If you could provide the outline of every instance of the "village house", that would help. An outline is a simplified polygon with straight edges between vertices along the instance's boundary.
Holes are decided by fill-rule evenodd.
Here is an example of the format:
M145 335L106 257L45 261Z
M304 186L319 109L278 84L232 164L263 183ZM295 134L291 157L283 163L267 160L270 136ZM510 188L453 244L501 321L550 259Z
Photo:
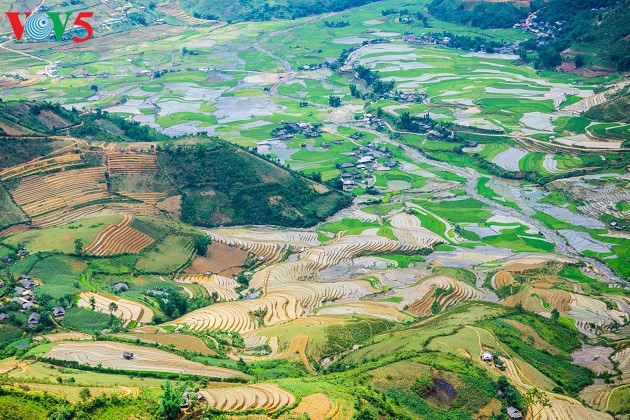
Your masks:
M182 396L183 400L183 401L180 405L181 408L185 408L189 407L190 403L189 398L189 394L187 390Z
M56 306L52 308L53 316L56 318L60 318L66 315L66 313L65 308L64 308L61 306Z
M492 362L494 358L491 352L485 351L481 356L482 360L485 362Z
M512 419L519 419L523 418L521 411L511 406L507 408L507 413L509 418Z
M36 312L32 312L28 318L27 322L28 324L28 328L33 328L37 325L39 324L40 318L40 314Z
M19 282L22 286L25 289L29 289L29 290L35 287L37 285L32 281L29 279L31 278L25 278L19 281Z
M0 322L5 321L9 319L9 315L6 313L0 313Z

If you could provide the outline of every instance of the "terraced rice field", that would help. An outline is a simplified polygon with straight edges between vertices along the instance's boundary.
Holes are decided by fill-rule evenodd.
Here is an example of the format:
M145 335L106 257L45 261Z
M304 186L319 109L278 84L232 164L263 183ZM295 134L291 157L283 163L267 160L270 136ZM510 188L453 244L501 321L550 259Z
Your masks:
M122 221L115 225L110 225L100 232L91 244L84 248L85 253L98 256L105 256L129 253L138 253L155 241L151 237L129 226L133 217L130 215L125 215Z
M112 174L122 174L131 175L157 171L156 155L150 154L122 153L109 153L107 156L107 169Z
M30 176L22 179L20 185L11 193L15 201L23 210L27 214L32 217L64 209L68 209L78 205L98 200L102 200L110 197L106 187L104 174L105 167L94 167L92 168L70 170L43 176L37 175Z
M232 301L238 299L238 295L234 289L240 285L234 280L235 279L213 274L209 276L201 275L188 275L180 276L175 280L179 283L196 283L204 287L210 295L213 293L217 293L221 301Z
M90 304L90 300L93 296L95 300L95 310L99 312L109 313L109 305L113 302L117 305L117 309L113 315L124 320L126 325L135 320L138 326L151 322L154 314L152 310L147 306L137 302L114 296L108 297L91 292L83 292L79 294L79 299L76 306L87 308L91 308Z
M582 399L592 407L597 410L604 411L610 395L612 389L610 385L606 384L595 384L587 387L582 390L579 395Z
M274 263L281 259L285 249L289 246L296 248L316 246L319 245L316 232L308 232L288 231L284 232L270 231L263 231L239 229L215 229L207 232L210 238L214 241L246 249L258 257L262 257L266 263Z
M212 356L216 355L215 351L209 348L201 338L195 336L176 333L169 334L159 333L129 333L127 334L117 334L116 336L125 338L138 339L145 342L152 343L157 343L168 346L172 345L181 350L186 350Z
M100 365L105 368L120 369L133 371L168 372L174 373L205 376L216 378L230 378L234 377L247 378L246 374L230 369L204 365L197 362L193 362L172 353L148 347L136 346L122 343L101 341L91 342L62 342L56 345L47 353L45 357L61 360L72 361L93 366ZM122 357L125 351L133 353L133 358L129 360Z
M536 419L543 420L582 420L586 419L593 420L612 420L613 418L610 414L601 412L585 406L575 400L555 394L551 399L551 407L544 407ZM538 412L541 408L540 406L535 406L533 408L534 412Z
M493 163L506 170L515 172L519 171L519 161L527 155L527 152L520 149L511 147L507 150L500 153L492 159L492 163Z
M571 309L570 302L572 297L570 293L563 290L553 289L528 288L516 294L507 298L505 302L507 305L512 306L521 303L523 307L529 310L540 313L547 313L556 308L559 312L566 312Z
M66 153L61 155L49 158L40 159L36 159L29 162L0 170L0 181L4 181L15 178L19 178L48 171L61 169L82 164L82 160L80 155L76 153Z
M324 300L354 301L375 291L369 283L364 281L344 281L328 282L318 274L323 270L368 252L386 252L401 249L408 251L430 247L443 241L439 236L421 227L418 219L413 216L396 218L395 223L399 228L393 228L393 232L405 232L404 240L395 241L378 235L378 228L366 229L359 235L342 236L323 245L311 247L305 250L297 261L287 261L268 265L254 274L250 283L250 287L263 289L263 297L252 300L221 303L196 310L174 321L173 324L186 324L192 330L218 329L238 331L242 333L255 329L262 325L271 325L300 317L306 311L311 311L320 306ZM305 235L301 233L283 232L280 239L295 244L312 244L316 242L316 235L310 232ZM241 240L227 235L227 230L223 230L224 234L219 235L210 230L209 235L215 240L234 243ZM257 320L251 313L264 311L264 315ZM444 302L450 305L459 301L455 298ZM242 231L236 230L235 236L242 236ZM267 242L255 242L259 244Z
M296 400L294 395L274 384L269 384L262 383L237 387L206 389L199 391L204 397L208 403L208 405L214 409L225 411L242 411L260 409L270 412L293 405Z
M135 200L141 201L151 205L155 205L158 201L166 197L166 194L162 192L147 192L143 193L137 192L129 192L121 191L120 194L124 195L131 198Z
M468 284L443 276L439 276L424 281L419 285L406 292L404 296L403 304L410 302L408 309L412 314L423 316L427 316L431 314L431 306L436 300L442 308L445 308L467 300L477 300L482 299L483 293ZM442 294L436 298L434 294L437 288L453 291Z
M630 317L628 313L615 309L609 309L605 303L599 300L587 296L576 294L571 294L569 316L575 319L575 325L588 336L593 337L595 334L591 326L593 324L598 327L604 327L616 321L620 324L624 324Z

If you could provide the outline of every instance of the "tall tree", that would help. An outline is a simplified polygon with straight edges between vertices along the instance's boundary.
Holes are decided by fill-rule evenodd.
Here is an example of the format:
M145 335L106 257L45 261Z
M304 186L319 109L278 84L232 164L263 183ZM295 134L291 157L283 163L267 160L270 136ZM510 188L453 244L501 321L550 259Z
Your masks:
M166 382L164 386L164 392L161 399L161 413L162 417L166 420L174 420L178 418L180 411L180 397L176 394L176 390L172 387L170 382Z

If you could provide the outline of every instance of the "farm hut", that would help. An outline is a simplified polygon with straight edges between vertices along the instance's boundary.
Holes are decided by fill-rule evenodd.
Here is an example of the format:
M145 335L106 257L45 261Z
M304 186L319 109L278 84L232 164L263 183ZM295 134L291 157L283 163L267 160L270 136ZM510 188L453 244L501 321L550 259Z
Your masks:
M65 309L61 306L56 306L52 309L54 317L57 318L62 317L66 315L66 313Z
M0 313L0 322L3 321L7 320L9 319L9 315L6 313Z
M482 355L481 357L484 362L492 362L494 358L491 352L485 351Z
M129 286L125 283L124 282L120 282L115 284L114 285L114 290L118 292L125 291L129 290Z
M189 398L189 394L187 391L182 395L183 401L180 405L181 408L185 408L189 407L190 403Z
M256 259L260 262L261 262L265 260L266 259L262 256L260 256Z
M36 312L32 312L34 313L31 313L27 320L28 324L28 327L31 328L35 327L39 322L40 318L40 314Z
M514 407L508 407L507 409L507 413L510 419L519 419L523 418L521 411Z
M123 358L127 360L129 360L133 358L133 352L123 351Z
M200 392L198 392L197 395L197 401L201 401L205 400L205 399L204 395Z

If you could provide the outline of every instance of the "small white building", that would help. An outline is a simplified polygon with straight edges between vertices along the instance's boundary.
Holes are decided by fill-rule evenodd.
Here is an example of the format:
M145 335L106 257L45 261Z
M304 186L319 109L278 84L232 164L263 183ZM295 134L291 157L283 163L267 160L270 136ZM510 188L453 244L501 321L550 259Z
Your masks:
M484 362L491 362L493 361L493 357L492 353L486 351L482 353L481 357Z

